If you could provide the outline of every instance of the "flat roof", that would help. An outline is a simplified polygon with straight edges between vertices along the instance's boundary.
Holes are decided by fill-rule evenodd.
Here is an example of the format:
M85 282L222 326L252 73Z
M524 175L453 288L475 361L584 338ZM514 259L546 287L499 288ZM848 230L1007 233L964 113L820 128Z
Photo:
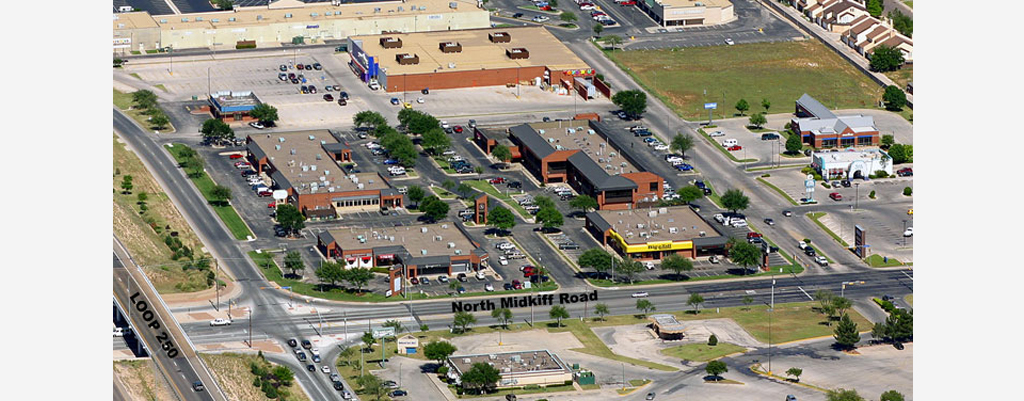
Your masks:
M250 139L268 159L280 177L286 179L287 183L276 183L281 187L291 186L298 194L378 190L389 188L388 183L378 173L372 172L346 175L333 159L329 158L322 146L322 140L328 144L338 142L327 130L307 130L309 131L281 132L248 135ZM317 192L311 191L313 182L318 186Z
M677 320L674 315L668 314L658 314L649 316L649 320L650 320L659 327L659 332L668 332L674 334L679 334L686 330L686 327Z
M354 36L349 39L362 41L361 48L370 56L374 56L382 69L386 69L389 76L428 73L545 66L553 70L591 69L588 65L542 26L495 28L448 31ZM386 49L382 47L379 40L382 36L402 39L402 47ZM418 55L419 64L399 65L394 56L399 54ZM526 48L530 58L520 59L510 59L504 51L515 48ZM438 45L443 42L459 43L463 51L455 53L443 53ZM511 42L492 43L487 35L499 32L509 33Z
M685 241L700 237L699 232L704 231L708 237L719 235L713 226L703 220L700 216L687 206L644 209L622 210L600 210L590 213L598 216L630 245L644 244L650 242L673 241ZM641 231L650 235L645 238L640 236Z
M706 7L711 8L732 6L731 2L727 0L652 0L666 7L680 8L689 7Z
M435 224L378 228L350 227L328 230L329 234L341 249L345 250L358 249L370 249L386 247L402 247L414 258L437 256L455 256L470 255L473 250L477 248L469 238L452 222L440 222Z
M844 151L826 152L814 152L812 157L819 158L826 162L852 162L858 160L871 160L881 158L885 153L879 149L871 148L863 148L861 149L849 149Z
M555 121L544 123L535 123L529 124L547 144L556 150L564 150L579 149L609 175L640 172L640 170L633 165L603 137L590 127L589 120L574 120L570 121Z
M222 112L249 111L261 103L257 96L252 91L220 91L218 92L209 94L210 99L218 109Z
M455 367L460 375L470 370L475 363L481 363L490 364L504 375L513 375L555 373L562 373L570 371L563 361L556 355L547 350L532 350L528 351L509 352L489 354L453 355L448 358L449 362Z
M396 1L342 4L337 7L329 3L300 3L292 1L279 1L263 7L244 7L234 11L221 11L174 15L158 15L150 17L164 29L224 29L278 23L293 22L305 24L331 20L389 18L401 15L435 15L441 13L482 12L473 1L462 0L410 0L406 2ZM457 3L457 8L453 9L449 7L449 3Z
M116 30L134 29L153 28L157 28L158 26L157 21L146 12L131 12L127 13L113 13L113 29Z

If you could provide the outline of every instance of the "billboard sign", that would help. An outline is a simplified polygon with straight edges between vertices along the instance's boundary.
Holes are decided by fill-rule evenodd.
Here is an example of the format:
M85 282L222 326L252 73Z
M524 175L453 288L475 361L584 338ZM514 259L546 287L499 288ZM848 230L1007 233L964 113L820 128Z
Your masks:
M704 105L704 109L709 110L713 109L717 109L717 103L715 102L711 103L705 103Z

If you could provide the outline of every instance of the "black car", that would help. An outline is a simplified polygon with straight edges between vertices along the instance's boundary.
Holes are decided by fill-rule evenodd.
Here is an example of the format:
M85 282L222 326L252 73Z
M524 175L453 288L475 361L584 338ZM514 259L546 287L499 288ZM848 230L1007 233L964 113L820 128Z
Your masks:
M429 94L429 88L423 88L425 89L421 90L421 93L425 95Z
M300 88L300 92L303 94L307 94L310 93L308 87L304 85L303 84Z
M408 392L404 390L396 390L389 394L393 397L403 396L407 396L408 394Z
M513 181L506 184L506 187L512 189L521 189L522 187L522 183L518 181Z
M287 341L288 345L292 348L293 348L297 347L298 343L296 339L292 338Z
M312 85L309 85L308 89L309 91L309 93L315 94L317 91L316 87Z
M524 14L522 13L516 13L512 15L512 18L520 18L524 16Z
M841 185L844 187L849 188L851 185L850 181L848 179L844 179L841 181Z
M772 133L766 133L761 135L761 139L762 141L769 140L776 140L780 138L778 134Z
M302 347L306 349L311 349L312 347L312 345L310 341L305 339L301 341Z
M306 367L308 371L313 372L317 371L316 370L316 366L312 364L308 364Z
M321 70L322 68L321 64L319 63L316 63L312 65L315 70Z
M348 96L347 92L341 91L343 92L339 92L339 97L342 99L348 100L349 98L349 94Z
M334 381L333 384L334 389L340 391L344 389L343 383L338 381Z
M804 253L808 256L814 257L815 255L816 257L816 253L815 249L809 246L804 249Z
M311 70L313 69L311 65L306 65L304 66L306 70Z
M577 250L579 249L579 245L574 243L562 243L564 244L559 244L559 249L566 250Z
M242 176L249 176L259 174L254 170L243 170L241 173Z
M901 342L896 342L895 341L894 346L897 350L904 350L905 347L904 346Z
M303 362L306 361L307 358L305 353L303 352L299 352L297 355L298 360Z
M323 95L323 99L328 102L330 102L334 100L334 99L333 95L329 94L330 93Z
M508 283L504 283L503 285L503 289L506 291L509 291L513 289L513 287L512 285Z

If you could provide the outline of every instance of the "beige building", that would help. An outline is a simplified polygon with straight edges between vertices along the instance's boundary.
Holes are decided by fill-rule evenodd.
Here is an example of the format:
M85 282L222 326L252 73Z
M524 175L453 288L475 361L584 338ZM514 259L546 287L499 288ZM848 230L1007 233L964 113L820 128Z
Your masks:
M447 376L458 384L461 384L461 377L477 363L489 364L500 371L500 378L497 384L497 388L523 387L529 385L547 386L552 385L560 385L573 381L573 371L556 355L546 350L530 350L532 351L509 352L494 354L454 355L447 358L445 365L449 368Z
M302 3L296 0L282 0L265 7L246 7L233 10L190 14L152 16L145 12L117 13L113 15L114 52L143 51L160 48L234 48L239 41L255 41L257 48L274 47L300 36L306 44L327 40L345 40L348 36L378 34L385 32L416 32L458 30L490 27L488 12L477 7L476 1L458 0L415 0L346 4L334 3Z
M637 6L662 26L685 26L714 25L729 22L735 19L732 3L727 0L637 0Z
M869 57L878 46L883 45L897 49L902 53L906 63L913 63L913 41L899 32L883 21L868 16L856 19L850 28L843 33L841 40L860 54Z

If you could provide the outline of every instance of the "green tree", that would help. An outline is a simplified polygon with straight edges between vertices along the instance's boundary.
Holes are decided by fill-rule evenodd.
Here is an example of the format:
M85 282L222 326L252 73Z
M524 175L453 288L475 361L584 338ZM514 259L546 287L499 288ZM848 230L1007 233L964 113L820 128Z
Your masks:
M704 194L703 190L695 186L686 186L677 190L676 193L681 197L679 198L688 204L698 199L702 198Z
M410 186L407 191L407 195L411 201L415 204L419 204L421 200L423 200L426 195L426 193L421 186Z
M855 390L847 390L842 388L838 388L840 389L829 390L826 395L826 401L864 401L864 398L859 395ZM880 2L882 0L877 0Z
M794 381L799 382L799 376L802 375L802 369L794 367L790 367L785 373L789 376L790 376L794 377Z
M542 195L537 195L534 200L534 205L541 209L546 208L552 208L556 207L555 203L550 197Z
M376 340L373 336L371 332L364 332L364 333L361 338L361 339L364 344L364 353L365 353L367 349L372 349L372 346L375 344Z
M511 310L507 308L498 308L491 311L491 316L500 322L503 328L507 329L507 324L513 320L513 314Z
M349 366L351 365L351 361L354 356L356 351L356 347L351 346L347 346L341 347L339 345L340 349L339 358L341 358L342 365Z
M598 36L603 32L603 25L599 24L595 24L592 29L595 35Z
M545 207L540 209L536 215L536 220L541 223L545 229L552 229L560 227L564 224L564 217L555 207Z
M487 224L503 232L510 230L516 225L515 217L511 211L501 206L497 206L489 213Z
M296 206L289 204L277 205L275 220L277 220L278 224L288 232L297 232L305 227L304 222L306 218Z
M678 278L683 278L683 272L687 272L693 270L694 267L692 262L689 258L683 257L677 254L671 254L662 260L661 269L666 270L673 271Z
M900 50L886 45L878 45L869 55L869 66L872 71L881 72L885 72L894 71L900 68L905 62L905 58Z
M883 12L883 0L866 0L866 8L869 14L873 17L877 18L881 16Z
M570 316L569 312L561 305L555 305L550 309L549 313L549 317L556 320L557 327L561 327L561 319L568 319Z
M801 136L799 133L793 133L789 135L785 143L786 154L797 154L803 147Z
M913 314L902 309L896 309L886 320L886 333L895 341L904 341L912 338L913 334Z
M894 85L887 86L883 95L883 101L884 101L886 110L893 111L901 111L907 102L906 95L900 88Z
M627 257L616 265L615 268L616 272L621 275L626 277L627 281L631 284L633 283L633 277L644 270L642 263L631 258Z
M140 204L144 204L147 202L148 198L148 194L144 192L139 192L137 195L138 203Z
M122 194L130 194L133 187L132 176L130 175L125 175L122 179L121 186L122 190Z
M344 279L352 286L356 287L357 293L361 293L362 287L366 285L374 276L373 272L367 268L357 268L359 267L347 270Z
M655 306L650 300L646 299L638 299L635 306L637 310L642 312L642 316L645 316L651 311L657 310Z
M736 189L729 189L720 198L722 203L725 208L730 210L735 213L740 210L743 210L749 207L749 198L745 196L742 190Z
M386 391L386 389L382 380L373 374L364 374L366 375L359 376L356 381L358 385L362 388L363 393L371 394L375 396L375 399L381 399Z
M419 204L419 209L424 212L425 216L432 221L437 221L442 219L447 216L450 206L445 202L439 199L435 196L431 195L423 199Z
M913 21L910 17L905 15L897 9L894 9L887 14L892 22L893 28L900 32L902 34L908 37L912 37L913 31Z
M603 303L599 303L595 305L595 313L599 316L601 320L604 320L604 316L609 314L610 313L609 309L607 305Z
M599 206L596 200L592 197L588 195L583 194L578 196L574 198L569 201L569 206L575 209L581 210L583 213L587 213L590 209L597 209Z
M889 134L884 134L881 139L880 144L883 149L888 149L893 145L895 144L895 140L893 135Z
M880 397L879 401L904 401L904 395L901 393L894 390L889 390L882 393Z
M767 123L767 119L763 113L753 113L749 118L749 124L759 129L763 127Z
M763 98L761 104L761 105L765 110L765 114L767 114L771 105L771 103L767 98Z
M424 356L431 360L437 361L439 365L443 365L445 360L457 350L456 346L446 341L440 340L436 340L428 343L423 347Z
M716 337L713 333L709 338L708 341L708 345L711 346L717 346L718 342L717 335Z
M871 334L873 339L877 341L884 341L888 336L888 326L884 323L880 322L876 322L873 326Z
M704 303L704 298L700 294L696 293L691 293L686 305L692 306L694 308L693 313L695 314L699 313L699 309L700 305Z
M613 256L601 248L591 248L584 252L578 257L577 264L581 267L589 267L594 269L599 272L604 272L611 268Z
M913 161L913 150L912 145L898 144L892 144L888 150L888 155L892 158L893 164L901 164L911 162Z
M834 337L836 340L836 344L845 349L853 349L860 338L856 323L852 321L848 314L843 314L834 331Z
M338 263L326 261L321 264L321 266L315 270L315 274L321 283L330 283L330 286L334 287L339 280L340 282L345 268Z
M823 311L826 306L831 305L835 295L831 290L822 289L815 292L813 296L814 300L819 302L819 306Z
M211 118L204 121L200 130L204 139L208 141L223 140L234 138L234 133L229 125L218 119Z
M579 19L578 18L575 14L571 12L565 11L560 14L559 18L563 21L567 23L571 23L575 22Z
M747 110L749 110L749 106L748 102L744 99L741 99L736 103L735 108L739 113L740 115L744 115Z
M374 111L364 110L366 111L361 111L355 114L353 118L353 123L358 127L366 126L375 128L387 126L387 120L379 113Z
M460 312L455 313L453 320L454 326L459 327L461 333L465 333L469 325L476 323L476 318L471 314L467 312Z
M216 185L210 190L210 194L213 199L212 203L223 206L228 204L228 203L232 198L232 193L231 189L220 185Z
M463 199L468 199L473 193L473 187L465 182L460 182L456 189L458 196Z
M382 327L389 327L393 328L396 335L401 333L405 331L405 327L399 321L395 320L386 320L382 325Z
M293 383L294 379L294 373L287 367L282 365L278 365L272 369L272 374L279 385L284 386L289 386Z
M619 107L628 115L634 118L638 118L645 112L647 105L647 98L645 93L640 90L628 90L624 91L621 91L612 96L612 100L615 105Z
M157 96L151 91L142 89L132 93L132 100L137 108L145 109L152 108L156 106Z
M693 136L689 134L678 134L672 138L671 142L669 145L671 151L678 152L685 158L685 152L693 148L695 144Z
M601 38L605 45L613 48L623 43L623 38L617 35L608 35Z
M503 162L507 162L512 159L512 155L510 150L506 145L498 144L492 149L491 153L494 157Z
M290 270L294 276L305 267L300 253L297 251L289 251L285 256L284 261L285 269Z
M233 8L233 1L231 0L212 0L213 5L214 5L220 10L229 10Z
M441 185L442 187L450 192L456 187L456 183L452 180L450 179L446 179Z
M836 297L832 299L831 304L836 310L839 315L843 315L847 309L852 308L852 300L842 297Z
M485 363L474 363L472 367L461 376L461 380L463 388L469 390L475 390L481 393L488 391L495 386L501 377L500 372L497 368Z
M273 123L279 120L278 112L277 108L265 103L260 103L253 108L250 112L250 116L257 119L262 123Z
M415 112L411 118L409 118L406 125L407 131L416 134L423 134L435 128L440 128L440 121L436 118L428 114L421 112Z
M416 118L418 116L422 113L413 109L404 109L404 108L398 112L397 116L400 126L408 126L409 122Z
M750 306L753 302L754 301L753 297L749 296L744 296L742 300L745 306L744 307L745 310L750 310Z
M716 381L720 379L720 375L724 373L729 372L727 366L724 362L717 360L708 362L705 369L707 373L713 377Z
M155 128L159 130L165 128L169 122L170 122L168 118L164 113L160 112L149 119L150 124Z

